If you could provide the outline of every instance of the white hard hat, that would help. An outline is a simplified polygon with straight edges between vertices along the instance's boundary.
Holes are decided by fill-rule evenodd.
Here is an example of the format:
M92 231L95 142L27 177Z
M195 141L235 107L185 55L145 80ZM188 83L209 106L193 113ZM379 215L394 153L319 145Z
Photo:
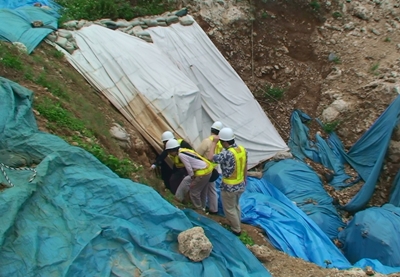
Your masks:
M211 128L219 131L223 128L223 124L219 121L217 121L213 123L211 127Z
M169 131L165 131L162 135L161 137L161 141L164 142L174 138L174 137L173 133Z
M169 150L177 148L181 147L180 146L179 142L175 139L172 139L168 140L165 146L165 150Z
M220 140L225 141L229 141L234 139L235 137L232 129L227 127L225 127L220 130L219 135Z

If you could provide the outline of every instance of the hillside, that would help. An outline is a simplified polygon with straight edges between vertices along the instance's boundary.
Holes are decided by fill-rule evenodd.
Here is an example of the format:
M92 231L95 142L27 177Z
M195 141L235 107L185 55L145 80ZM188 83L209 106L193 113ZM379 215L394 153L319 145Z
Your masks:
M400 91L400 11L399 4L394 1L313 1L313 6L303 1L221 1L216 3L210 0L201 2L193 1L182 1L180 6L188 6L190 12L229 62L249 87L285 141L289 138L291 112L295 109L300 109L312 116L322 118L326 128L322 128L313 122L310 135L312 139L317 131L324 133L329 127L334 128L348 149L373 123ZM60 136L71 144L85 148L120 175L151 186L176 206L171 195L163 190L161 180L148 169L156 154L152 148L122 115L75 70L57 50L44 42L29 56L8 44L0 41L0 75L21 84L34 92L34 110L40 130ZM266 247L267 255L263 262L274 276L366 276L363 271L343 272L320 268L315 265L293 258L273 249L262 237L258 229L250 226L244 226L255 242ZM371 205L380 205L387 202L392 182L400 164L400 132L394 133L392 145ZM115 122L126 129L131 141L121 147L121 142L113 139L109 131ZM345 204L360 187L356 187L332 195ZM224 223L224 219L213 215L214 220Z

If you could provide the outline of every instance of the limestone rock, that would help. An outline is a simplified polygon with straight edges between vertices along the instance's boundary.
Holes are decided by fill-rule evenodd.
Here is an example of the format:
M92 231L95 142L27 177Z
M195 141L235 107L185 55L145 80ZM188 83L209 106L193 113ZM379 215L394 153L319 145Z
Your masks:
M322 116L324 122L331 122L335 120L339 115L339 111L338 111L333 107L329 106L331 107L329 107L323 111Z
M199 227L194 227L182 232L178 235L179 249L180 252L191 260L196 262L201 261L209 256L212 250L212 245L208 238L205 235L203 228Z
M274 258L272 251L265 246L263 245L254 245L252 246L247 246L248 248L254 255L259 261L263 263L272 261Z

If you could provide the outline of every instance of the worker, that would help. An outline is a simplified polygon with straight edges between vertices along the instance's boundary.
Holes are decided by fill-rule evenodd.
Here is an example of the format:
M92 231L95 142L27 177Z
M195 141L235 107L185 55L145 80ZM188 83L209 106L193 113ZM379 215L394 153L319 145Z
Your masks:
M165 160L169 153L165 149L166 142L170 139L174 139L175 137L171 131L166 131L161 135L161 140L163 144L163 151L157 158L155 162L151 165L150 169L153 170L158 166L160 167L161 171L161 177L164 183L165 187L171 191L171 193L175 194L177 188L183 179L187 174L186 170L184 166L180 161L179 158L170 157L173 163L173 168L171 168ZM182 139L177 140L182 147L188 149L192 149L191 145Z
M203 140L200 145L196 150L197 153L204 157L208 157L212 143L214 139L214 135L218 135L220 130L223 128L223 124L219 121L215 121L211 127L211 135ZM208 210L209 214L218 214L218 196L215 184L214 182L210 182L208 186L207 199L208 197ZM217 154L221 152L223 148L220 142L218 140L214 153ZM222 173L219 165L217 165L217 169L218 173Z
M222 172L222 181L220 187L222 204L224 213L230 224L231 230L235 235L240 236L241 234L241 228L240 224L241 220L241 212L239 202L240 197L245 190L247 174L247 167L248 155L246 149L242 146L236 144L233 129L225 127L220 130L219 135L214 135L214 139L212 142L211 148L207 158L212 161L220 164ZM225 150L218 154L214 153L216 146L219 140Z
M177 190L176 195L177 199L184 197L189 187L189 195L192 203L195 209L203 210L207 195L208 185L214 166L210 161L203 157L193 150L181 147L180 143L174 139L170 139L166 144L165 148L173 157L178 157L185 167L188 175L183 179Z

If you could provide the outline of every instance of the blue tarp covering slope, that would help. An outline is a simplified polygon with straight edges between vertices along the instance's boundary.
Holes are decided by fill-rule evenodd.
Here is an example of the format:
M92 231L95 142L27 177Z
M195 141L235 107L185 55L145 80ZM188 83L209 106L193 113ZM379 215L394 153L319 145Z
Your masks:
M346 211L355 212L364 208L372 196L381 170L390 141L394 129L398 123L400 118L400 96L398 96L378 119L374 123L364 135L351 147L346 154L343 149L338 148L338 149L346 160L359 174L365 183L352 200L343 207ZM331 140L337 139L337 136L331 136Z
M377 259L383 264L388 266L395 267L400 271L400 237L399 233L400 221L400 208L394 206L389 203L381 207L375 207L356 213L354 217L346 228L339 234L339 238L343 245L343 251L350 262L354 263L363 258Z
M343 168L343 163L347 162L357 171L365 183L361 189L351 201L343 207L346 211L356 212L364 208L373 194L390 140L393 130L399 122L400 112L400 96L398 96L390 105L365 134L352 146L350 150L346 153L341 142L333 132L326 141L317 135L317 144L308 139L308 127L304 124L310 120L309 116L297 110L292 114L291 122L292 126L290 139L288 144L294 156L300 159L307 157L316 162L321 163L326 167L334 171L334 177L331 183L335 188L341 188L354 184L346 182L349 176L346 175Z
M0 0L0 8L15 9L21 7L28 6L32 6L36 3L39 3L44 6L47 6L53 9L58 10L60 7L60 5L59 5L53 1L47 0Z
M390 200L389 203L397 207L400 207L400 169L396 176L393 183L391 192L390 196Z
M28 53L31 53L40 42L49 34L58 28L57 17L54 13L54 11L36 7L22 7L14 10L8 9L0 9L0 22L3 22L0 26L0 40L11 42L21 42L27 47ZM37 20L42 21L45 26L41 27L32 27L30 23Z
M206 232L214 246L211 256L201 262L193 263L178 252L177 236L182 231L194 226L191 220L195 221L192 213L190 220L184 213L167 202L151 188L119 177L84 150L69 145L58 137L38 131L31 108L32 93L19 85L0 77L0 149L26 153L42 161L36 166L37 176L32 183L28 183L31 171L6 171L16 186L0 191L0 219L2 223L0 230L0 276L191 276L196 272L196 276L270 276L266 269L236 237L225 230L216 222L207 222Z
M326 261L331 261L330 267L345 269L352 266L343 255L322 230L303 212L275 187L264 179L248 178L246 190L240 199L240 204L242 211L242 222L260 227L265 230L271 243L277 248L292 256L301 258L314 263L322 267L327 267Z
M287 159L277 162L270 162L265 165L263 179L272 184L292 201L306 214L332 239L336 238L340 228L345 226L332 203L332 199L324 189L321 181L315 172L303 162L295 159Z

